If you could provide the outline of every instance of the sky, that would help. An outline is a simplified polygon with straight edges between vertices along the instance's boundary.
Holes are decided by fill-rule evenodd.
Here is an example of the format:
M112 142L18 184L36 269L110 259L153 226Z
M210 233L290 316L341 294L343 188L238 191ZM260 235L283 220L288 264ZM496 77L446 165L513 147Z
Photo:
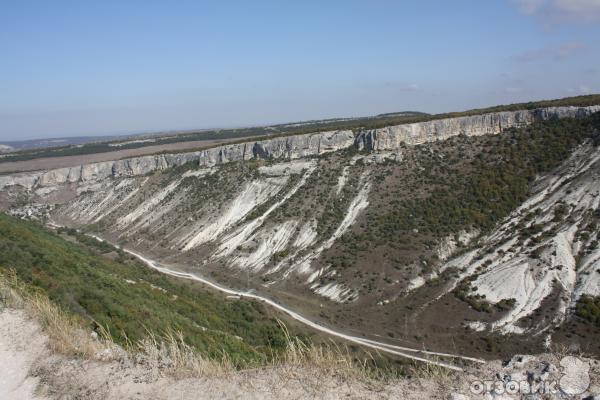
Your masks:
M245 126L326 118L361 116L407 110L434 113L533 100L555 98L600 92L600 0L520 0L388 1L380 0L226 1L55 1L0 0L0 141L52 137L139 133L156 131Z

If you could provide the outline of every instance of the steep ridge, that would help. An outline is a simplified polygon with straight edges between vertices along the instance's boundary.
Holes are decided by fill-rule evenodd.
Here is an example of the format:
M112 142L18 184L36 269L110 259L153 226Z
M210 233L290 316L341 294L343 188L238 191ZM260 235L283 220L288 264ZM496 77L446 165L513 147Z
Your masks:
M444 140L457 135L475 136L490 134L497 134L508 128L516 128L532 124L534 122L565 118L581 118L600 111L600 106L592 106L588 107L553 107L510 112L502 112L463 117L436 120L425 122L393 126L361 132L357 137L356 141L358 150L390 150L399 148L402 144L413 145L425 143L437 140Z
M196 152L154 155L52 170L45 172L0 176L0 189L12 185L19 185L29 189L60 184L96 181L111 177L136 176L193 162L202 167L210 167L224 163L254 159L292 159L318 155L355 146L359 150L387 150L398 149L401 144L419 144L439 140L462 134L469 136L500 133L504 129L523 126L539 121L561 118L584 117L600 110L600 105L587 107L553 107L521 111L493 113L466 117L450 118L418 123L400 125L361 132L357 135L348 130L323 132L312 134L291 136L259 141L221 146Z

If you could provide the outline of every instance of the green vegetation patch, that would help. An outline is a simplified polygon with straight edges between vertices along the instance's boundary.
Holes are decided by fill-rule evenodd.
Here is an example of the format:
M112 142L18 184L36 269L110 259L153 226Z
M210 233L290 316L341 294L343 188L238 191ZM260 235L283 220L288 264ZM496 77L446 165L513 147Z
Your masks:
M226 355L239 367L262 364L286 347L286 339L276 320L267 313L263 305L257 302L226 300L223 296L201 288L194 284L168 277L150 269L121 251L68 230L62 230L59 235L37 224L0 214L0 270L14 269L21 280L46 292L48 296L62 307L88 320L92 329L98 329L100 325L106 328L116 342L124 344L142 339L150 332L161 335L170 330L181 331L187 342L209 357L218 358Z
M393 208L390 212L380 216L376 229L376 234L384 236L414 229L427 229L439 236L453 233L465 228L476 227L484 231L493 227L526 199L529 195L530 184L538 175L549 172L567 158L575 146L591 136L594 130L600 128L600 116L596 115L592 118L582 119L568 119L538 123L524 129L513 129L501 135L489 138L491 151L481 153L473 159L469 174L451 174L425 198L404 200L393 204ZM433 169L424 171L424 175L433 175L437 172ZM430 176L431 181L436 177Z
M575 311L576 315L600 327L600 297L594 297L585 295L581 297L577 303Z
M560 120L541 122L525 128L509 130L501 135L483 137L482 150L466 162L459 164L451 160L452 155L445 155L442 160L430 160L431 156L428 151L416 149L416 159L422 170L402 181L402 189L411 195L390 198L387 207L371 210L365 229L354 234L360 236L362 242L369 240L379 244L395 241L399 235L407 235L417 231L438 238L465 230L476 228L483 232L490 230L529 196L531 183L540 175L549 172L566 160L576 146L592 136L594 131L600 129L600 114L589 118ZM557 217L561 218L561 210L557 210Z

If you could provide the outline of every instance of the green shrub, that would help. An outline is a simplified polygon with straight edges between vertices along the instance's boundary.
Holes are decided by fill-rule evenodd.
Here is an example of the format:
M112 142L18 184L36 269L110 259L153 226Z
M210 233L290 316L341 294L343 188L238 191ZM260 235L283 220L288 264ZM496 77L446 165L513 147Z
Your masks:
M595 297L584 295L578 300L575 311L576 315L600 327L600 297Z
M116 342L124 344L142 339L151 333L159 336L169 331L180 331L188 343L210 358L220 358L226 353L237 366L245 366L263 363L285 347L285 338L277 322L260 303L249 301L226 301L224 297L197 284L168 277L145 266L127 254L78 233L66 240L62 235L73 234L72 230L61 230L61 234L56 234L35 223L16 219L0 213L0 269L14 269L21 280L43 290L51 299L62 307L85 318L92 329L106 328Z

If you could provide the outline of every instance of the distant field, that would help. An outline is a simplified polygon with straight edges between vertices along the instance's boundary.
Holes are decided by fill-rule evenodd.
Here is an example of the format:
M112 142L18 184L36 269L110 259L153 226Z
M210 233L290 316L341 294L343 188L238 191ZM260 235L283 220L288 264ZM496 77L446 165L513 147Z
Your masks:
M131 157L147 155L164 152L182 151L182 152L211 147L221 144L237 141L236 139L226 139L222 140L200 140L165 144L135 148L81 155L76 155L57 157L45 157L26 160L0 163L0 173L35 171L75 166L83 164L116 160Z
M233 129L224 129L194 132L162 136L145 137L141 136L134 140L119 140L91 143L74 146L66 146L18 151L0 156L0 164L52 157L60 157L79 156L103 153L114 153L117 149L124 150L130 150L144 148L153 148L152 153L145 152L141 154L149 154L164 151L187 149L193 141L200 143L202 148L217 143L236 141L244 141L257 137L269 138L269 137L311 133L328 130L349 129L363 125L357 121L369 120L373 118L362 119L341 119L317 121L280 125ZM393 117L393 120L405 122L421 117L422 113L404 113L400 116ZM176 145L175 149L171 147L160 148L157 146ZM379 121L380 117L373 117ZM392 120L386 116L385 120Z

